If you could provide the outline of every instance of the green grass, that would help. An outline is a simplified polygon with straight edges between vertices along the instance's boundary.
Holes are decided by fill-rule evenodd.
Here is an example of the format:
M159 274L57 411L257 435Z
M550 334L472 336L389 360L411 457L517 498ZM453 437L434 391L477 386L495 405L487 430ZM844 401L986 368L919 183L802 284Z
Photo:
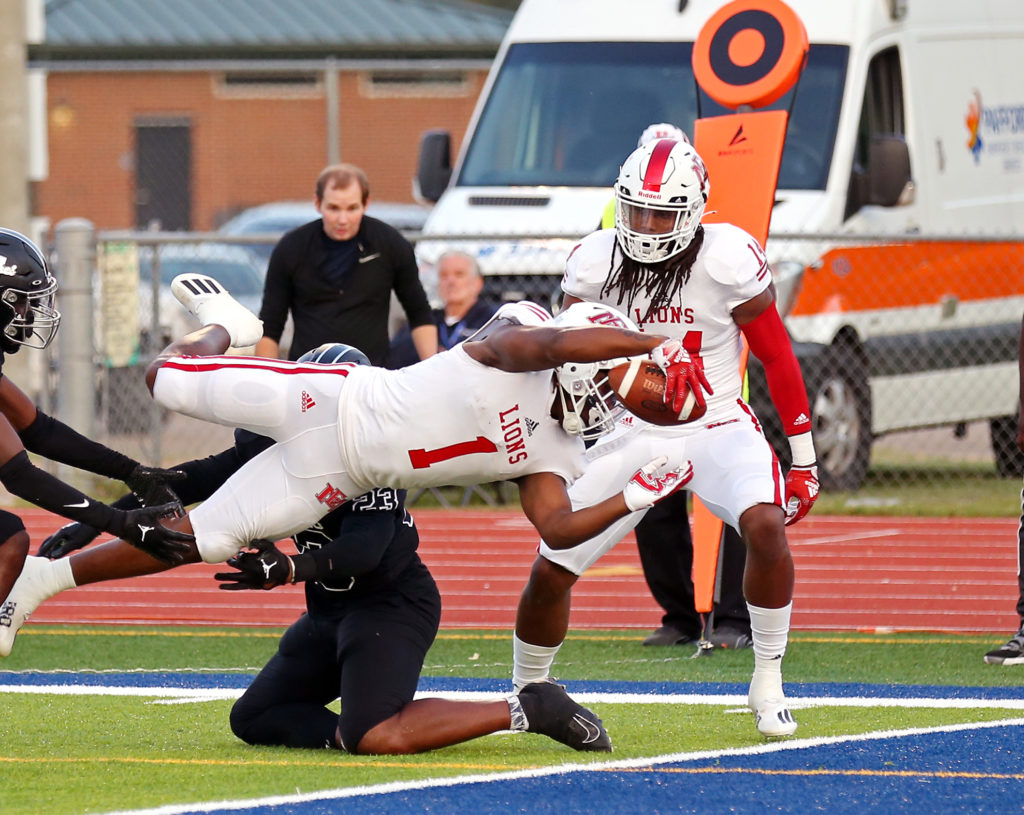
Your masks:
M1005 479L988 470L959 469L946 473L933 469L898 466L881 466L872 468L859 491L822 491L814 507L813 514L960 517L1018 517L1021 511L1021 480L1016 478Z
M335 752L247 747L233 737L226 723L231 700L166 705L150 698L3 693L0 721L0 771L3 815L67 815L236 797L246 798L367 784L609 759L607 755L577 754L541 736L500 734L415 757L360 757ZM30 626L21 633L14 653L0 665L3 671L51 670L179 670L254 673L276 649L278 631L265 630L59 626ZM991 686L1020 682L1023 671L984 665L980 656L1002 638L981 636L832 634L796 632L786 659L788 683L814 682ZM557 675L570 686L575 679L723 682L748 682L752 664L751 651L721 652L694 660L691 648L645 648L640 645L641 631L572 632L556 662ZM595 704L614 738L616 759L760 744L749 713L736 713L720 705ZM998 710L821 707L799 711L800 737L827 736L890 729L1007 718L1018 713ZM424 675L507 679L511 672L511 644L508 632L442 630L426 661Z

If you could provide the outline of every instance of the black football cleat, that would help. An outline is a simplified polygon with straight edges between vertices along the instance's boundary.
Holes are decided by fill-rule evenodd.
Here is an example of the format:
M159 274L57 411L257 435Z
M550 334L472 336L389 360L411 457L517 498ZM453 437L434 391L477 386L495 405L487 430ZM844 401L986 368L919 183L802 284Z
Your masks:
M579 751L592 751L609 752L613 750L610 738L599 717L588 709L578 704L569 697L562 685L549 679L528 684L517 694L528 721L528 732L540 733Z

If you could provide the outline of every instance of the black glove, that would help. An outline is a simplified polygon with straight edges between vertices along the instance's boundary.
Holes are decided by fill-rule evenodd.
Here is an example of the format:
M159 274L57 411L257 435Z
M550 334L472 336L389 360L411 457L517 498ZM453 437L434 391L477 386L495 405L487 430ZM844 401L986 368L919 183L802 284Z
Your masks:
M73 522L62 527L43 541L38 551L38 556L53 559L59 559L74 551L82 548L89 544L100 534L100 530L82 522Z
M291 558L279 550L270 540L256 540L249 546L253 551L244 551L227 561L227 564L238 571L217 573L213 576L220 582L219 588L223 590L243 590L252 589L269 590L281 585L294 582L294 566Z
M194 535L168 528L160 523L161 519L180 516L182 512L180 504L176 502L166 504L129 510L111 510L114 516L105 530L129 543L149 555L170 565L175 565L184 561L185 556L193 550L189 544L195 541Z
M179 498L168 484L181 481L187 478L186 472L178 470L171 470L149 467L139 464L123 481L130 488L145 506L153 506L176 502L180 505Z

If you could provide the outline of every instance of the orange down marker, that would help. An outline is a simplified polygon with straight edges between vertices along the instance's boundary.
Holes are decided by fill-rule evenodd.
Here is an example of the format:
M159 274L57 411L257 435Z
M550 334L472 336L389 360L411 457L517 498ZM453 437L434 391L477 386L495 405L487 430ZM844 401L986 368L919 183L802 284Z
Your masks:
M805 64L809 46L806 30L798 16L782 0L733 0L713 14L699 34L693 50L693 68L698 85L714 100L728 109L765 107L780 99L795 84ZM708 170L711 190L704 220L708 222L728 222L743 228L765 246L788 120L787 111L750 111L696 120L693 141ZM724 524L694 496L693 505L693 573L695 610L705 615L712 612ZM740 374L746 373L747 348L744 342Z

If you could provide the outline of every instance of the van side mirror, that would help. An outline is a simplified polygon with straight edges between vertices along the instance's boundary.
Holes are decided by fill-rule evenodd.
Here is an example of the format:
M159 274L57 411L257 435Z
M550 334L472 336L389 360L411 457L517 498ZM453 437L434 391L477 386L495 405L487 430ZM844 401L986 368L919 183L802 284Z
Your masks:
M435 203L447 187L451 177L451 137L449 132L444 130L431 130L423 133L420 143L417 172L414 182L414 194L416 198Z
M911 174L909 151L905 138L900 134L872 135L868 162L867 179L867 203L887 207L895 206L901 202L901 197L908 184L912 181Z

